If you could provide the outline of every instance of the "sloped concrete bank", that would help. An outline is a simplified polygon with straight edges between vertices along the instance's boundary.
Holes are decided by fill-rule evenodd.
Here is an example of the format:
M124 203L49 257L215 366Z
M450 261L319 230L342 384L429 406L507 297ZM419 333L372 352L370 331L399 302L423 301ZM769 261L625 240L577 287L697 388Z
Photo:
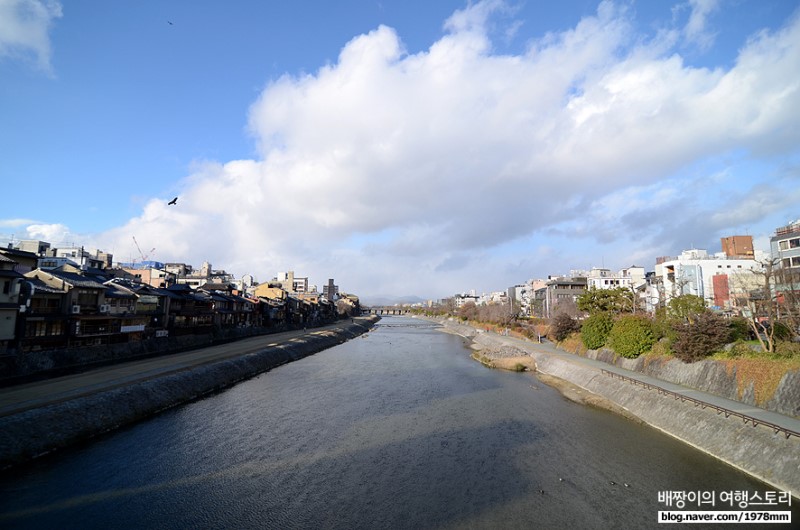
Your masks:
M0 418L0 469L4 469L27 461L57 449L66 447L146 418L162 411L197 399L226 388L286 363L297 360L337 345L367 332L380 317L370 317L363 323L348 323L335 330L327 330L248 354L183 369L164 375Z
M754 426L739 419L718 414L711 408L702 408L603 374L599 369L589 366L577 359L573 360L537 349L535 344L516 343L519 348L533 357L539 372L571 383L621 408L626 416L630 415L781 490L790 491L796 496L800 489L800 438L793 436L788 438L781 432L777 433L765 426ZM504 338L492 334L478 332L473 328L454 322L436 320L444 325L444 330L472 339L476 348L488 351L508 346Z
M703 408L643 388L618 379L613 379L592 368L544 353L531 352L536 362L538 370L546 374L566 380L611 401L648 424L782 490L800 492L800 437L788 437L765 426L754 426L739 419L718 414L711 408Z
M771 396L761 402L757 399L754 382L745 379L741 382L736 366L728 367L724 361L704 360L688 364L673 358L660 358L640 357L636 359L626 359L605 348L600 350L588 350L583 356L673 383L697 389L722 397L800 419L800 370L791 371L784 374Z

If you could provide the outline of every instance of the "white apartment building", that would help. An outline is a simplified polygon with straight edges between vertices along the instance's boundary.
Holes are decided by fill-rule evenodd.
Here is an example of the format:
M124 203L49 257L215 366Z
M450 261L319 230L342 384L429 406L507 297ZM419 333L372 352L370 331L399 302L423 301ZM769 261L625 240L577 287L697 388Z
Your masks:
M614 273L611 270L603 268L592 268L587 275L587 289L604 289L625 288L633 291L645 283L645 271L643 267L633 265Z
M699 296L705 300L707 306L729 309L734 305L737 295L746 293L757 285L759 273L763 268L759 260L729 257L722 253L710 255L703 249L684 250L677 258L663 258L655 265L655 274L661 303L668 303L673 297L688 294Z

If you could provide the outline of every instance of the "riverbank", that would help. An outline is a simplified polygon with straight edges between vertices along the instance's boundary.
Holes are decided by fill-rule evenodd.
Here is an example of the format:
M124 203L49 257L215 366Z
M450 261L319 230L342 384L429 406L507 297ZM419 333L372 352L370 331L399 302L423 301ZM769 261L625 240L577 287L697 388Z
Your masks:
M257 338L152 360L124 364L70 378L41 382L2 391L3 405L0 420L0 469L4 469L27 461L57 449L64 448L226 388L283 364L297 360L337 345L369 331L380 318L372 316L345 321L318 329ZM78 381L74 388L64 390L69 383Z
M524 352L535 361L536 370L542 381L551 383L567 395L578 396L586 403L612 410L645 423L733 466L781 490L797 493L800 489L800 438L786 435L762 424L745 423L741 419L721 414L710 407L702 407L604 374L597 361L555 350L552 346L529 342L484 332L454 321L435 319L443 325L443 330L471 339L474 348L489 356L492 352L511 347ZM697 390L685 389L695 399L712 401L721 399ZM738 403L729 407L739 406L751 414L775 414ZM785 416L785 422L794 425L798 420ZM595 396L587 400L584 391ZM662 382L665 387L670 383Z

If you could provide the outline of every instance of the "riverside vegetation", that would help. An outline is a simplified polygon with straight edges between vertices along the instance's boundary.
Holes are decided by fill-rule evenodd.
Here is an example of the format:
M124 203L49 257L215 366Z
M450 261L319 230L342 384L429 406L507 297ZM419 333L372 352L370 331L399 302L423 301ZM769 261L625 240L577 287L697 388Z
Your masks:
M426 315L454 317L477 328L536 341L546 337L565 351L584 356L589 350L602 350L611 352L614 358L641 359L647 364L677 359L685 364L706 360L723 363L729 376L735 375L740 398L751 386L757 405L763 405L773 396L782 379L790 372L800 371L800 345L797 327L791 318L780 320L773 315L773 319L722 316L706 308L702 298L691 295L677 296L652 316L636 309L630 292L623 289L598 290L590 289L578 297L575 307L559 312L551 319L525 318L514 316L515 310L509 311L509 305L476 306L470 302L455 311L440 307L421 311ZM480 361L497 368L497 359L483 357ZM783 313L791 316L790 310Z

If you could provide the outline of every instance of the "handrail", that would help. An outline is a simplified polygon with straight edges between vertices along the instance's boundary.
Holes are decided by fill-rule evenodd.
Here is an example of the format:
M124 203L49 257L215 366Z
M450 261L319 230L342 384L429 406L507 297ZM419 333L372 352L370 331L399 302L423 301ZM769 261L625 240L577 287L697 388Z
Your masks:
M751 416L709 403L697 399L692 397L677 393L649 383L601 368L601 372L613 378L618 378L629 382L635 385L639 385L649 390L655 390L662 395L668 395L680 400L692 402L696 406L701 406L702 410L707 407L717 411L717 415L724 413L726 418L733 416L741 418L745 424L750 421L755 428L758 425L763 425L769 427L774 430L776 434L782 431L787 439L792 435L800 438L800 433L796 431L766 421L760 420Z

